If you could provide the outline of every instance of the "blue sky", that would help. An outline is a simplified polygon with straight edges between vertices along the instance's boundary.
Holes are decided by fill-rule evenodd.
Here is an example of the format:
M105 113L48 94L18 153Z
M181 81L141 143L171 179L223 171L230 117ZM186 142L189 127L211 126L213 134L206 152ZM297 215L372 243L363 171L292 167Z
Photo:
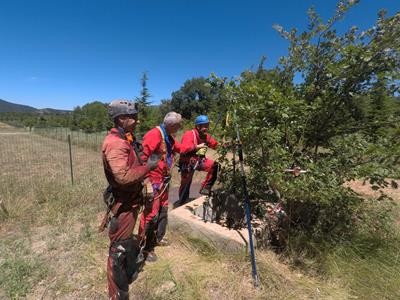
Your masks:
M294 27L304 29L307 24L306 10L313 5L325 20L334 13L337 0L282 0L278 1L256 0L237 1L199 0L144 0L140 1L128 0L0 0L0 99L41 108L71 109L96 100L107 102L117 98L133 98L139 94L141 73L146 71L149 77L148 86L154 104L170 96L172 92L180 88L185 80L198 76L208 76L212 71L221 76L235 77L244 70L257 66L262 55L267 56L266 67L275 66L280 56L287 54L287 42L280 37L271 26L277 23L288 29ZM400 10L400 0L361 0L338 26L340 30L355 24L363 29L373 25L378 10L385 7L391 16Z

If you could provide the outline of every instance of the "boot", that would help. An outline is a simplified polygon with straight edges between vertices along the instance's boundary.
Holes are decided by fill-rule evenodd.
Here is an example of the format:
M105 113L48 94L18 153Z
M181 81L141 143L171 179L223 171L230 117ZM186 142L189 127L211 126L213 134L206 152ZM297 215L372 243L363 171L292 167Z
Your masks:
M156 262L158 258L154 251L155 250L150 250L152 251L144 251L145 261L148 262Z
M170 241L168 241L165 237L163 238L159 241L157 242L157 246L169 246L171 244Z

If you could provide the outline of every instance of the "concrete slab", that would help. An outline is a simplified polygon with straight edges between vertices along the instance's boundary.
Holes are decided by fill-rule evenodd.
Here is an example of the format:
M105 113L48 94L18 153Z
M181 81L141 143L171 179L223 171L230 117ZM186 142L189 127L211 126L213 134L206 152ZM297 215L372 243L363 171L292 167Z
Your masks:
M212 243L218 248L228 252L246 251L248 243L248 234L246 229L239 230L229 229L216 223L204 222L201 217L195 215L195 211L202 207L206 197L202 196L184 205L170 211L168 219L170 232L178 231L183 232L191 236L205 240Z
M175 202L179 199L179 187L177 186L171 186L169 190L169 207L173 207ZM201 186L201 184L196 182L191 183L191 187L189 193L189 199L195 199L201 196L199 193Z

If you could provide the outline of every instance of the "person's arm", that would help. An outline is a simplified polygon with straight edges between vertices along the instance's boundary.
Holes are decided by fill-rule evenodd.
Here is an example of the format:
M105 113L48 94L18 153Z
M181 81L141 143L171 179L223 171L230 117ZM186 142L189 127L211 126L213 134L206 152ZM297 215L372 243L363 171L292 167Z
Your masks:
M216 149L218 145L218 142L208 134L207 135L207 145L209 148Z
M129 154L131 150L129 145L122 139L115 142L106 149L105 150L104 154L107 162L113 175L114 179L118 184L122 186L134 184L142 181L149 170L148 166L136 164L129 166Z
M158 129L156 130L152 129L144 135L142 143L143 151L141 158L143 162L146 162L150 156L150 155L154 153L159 146L161 142L161 134Z
M193 134L192 130L189 130L185 132L182 137L180 147L180 154L187 154L196 150L196 146L194 142Z
M181 143L179 143L176 139L172 137L173 141L172 139L173 148L172 146L173 149L172 150L173 154L180 153L181 153Z

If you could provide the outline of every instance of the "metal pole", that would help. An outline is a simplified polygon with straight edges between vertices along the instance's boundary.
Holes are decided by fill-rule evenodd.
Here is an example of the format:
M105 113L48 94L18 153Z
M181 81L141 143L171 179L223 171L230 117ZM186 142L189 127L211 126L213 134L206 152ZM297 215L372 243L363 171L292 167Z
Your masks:
M233 172L233 177L234 183L232 187L233 193L237 192L236 191L236 186L235 182L236 180L236 157L235 152L236 152L234 149L233 154L232 160Z
M74 183L73 172L72 155L71 138L69 133L68 135L68 139L69 151L70 164L70 168L71 182L73 186Z
M234 112L235 120L238 151L240 166L242 184L243 188L245 209L247 225L248 230L249 240L250 255L252 267L252 274L254 282L254 286L257 287L259 286L259 279L257 273L255 255L254 249L252 232L251 219L250 202L247 188L247 184L244 170L243 155L242 144L240 138L239 127L236 118L236 109Z

